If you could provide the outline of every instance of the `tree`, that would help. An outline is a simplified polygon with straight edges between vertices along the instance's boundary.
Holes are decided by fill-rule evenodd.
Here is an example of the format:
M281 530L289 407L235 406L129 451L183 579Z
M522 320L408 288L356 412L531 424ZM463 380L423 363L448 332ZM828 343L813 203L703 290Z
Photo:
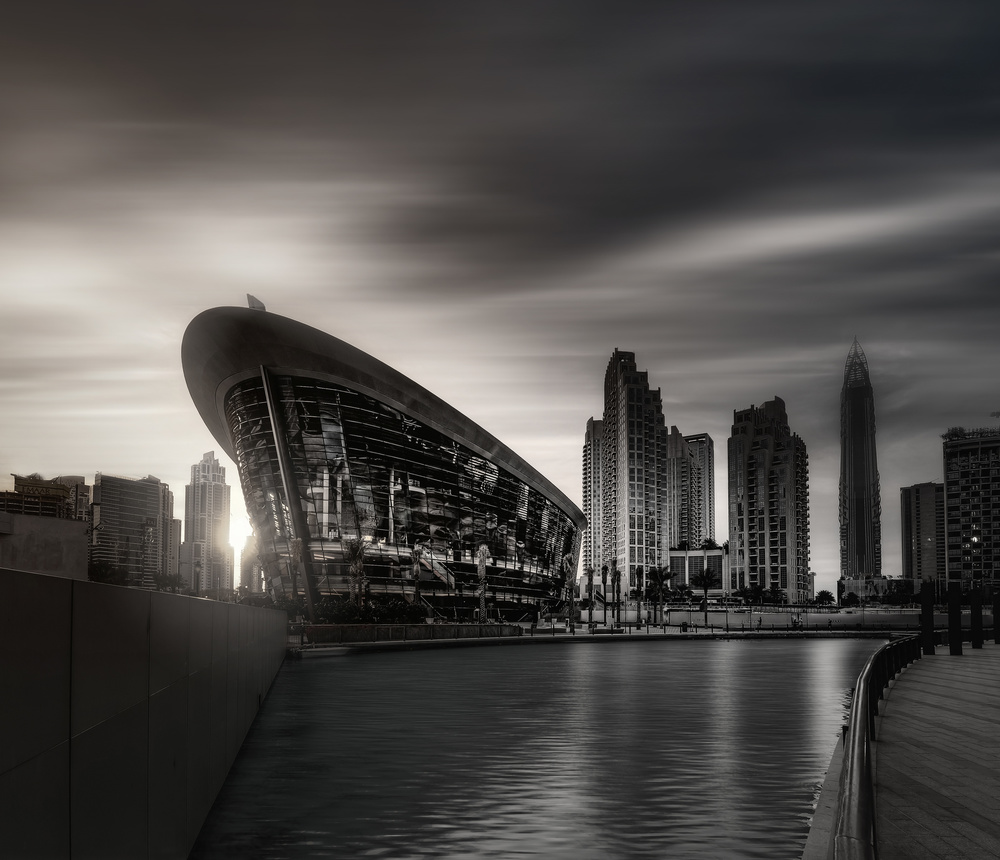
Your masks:
M128 572L126 568L119 565L115 565L110 562L105 560L91 562L88 568L88 579L92 581L115 585L124 586L128 584Z
M302 598L298 595L292 596L281 593L273 602L274 608L280 610L284 610L288 617L288 621L293 621L298 617L304 614L304 603Z
M672 577L668 566L653 566L648 569L647 574L646 598L655 601L658 609L659 623L663 624L663 608L664 600L670 591L670 585Z
M786 596L784 592L776 582L769 587L766 593L766 597L769 603L777 605L784 604L786 601Z
M174 574L157 574L153 576L154 585L157 591L168 591L172 593L177 593L182 590L185 584L183 579L180 575Z
M691 580L692 585L703 590L703 599L702 606L704 613L704 624L708 627L708 592L710 588L720 587L721 583L717 574L706 565L704 569L692 575Z
M829 590L822 590L817 593L814 599L815 604L821 606L830 605L835 603L835 597Z
M843 597L841 601L841 605L847 607L856 607L860 605L861 601L859 596L854 592L847 592Z

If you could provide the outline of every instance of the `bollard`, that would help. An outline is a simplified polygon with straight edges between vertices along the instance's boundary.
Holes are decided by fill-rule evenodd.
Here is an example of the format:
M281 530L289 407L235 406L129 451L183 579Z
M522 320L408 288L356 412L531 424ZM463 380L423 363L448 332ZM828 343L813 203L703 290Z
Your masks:
M921 612L920 628L921 632L921 646L924 655L935 655L934 630L934 613L935 583L928 581L922 581L920 590Z
M959 582L953 581L948 584L948 627L949 653L954 656L962 656L961 592L961 586Z
M982 595L981 586L977 584L973 588L970 595L971 619L971 647L974 649L982 649L984 640L983 633Z

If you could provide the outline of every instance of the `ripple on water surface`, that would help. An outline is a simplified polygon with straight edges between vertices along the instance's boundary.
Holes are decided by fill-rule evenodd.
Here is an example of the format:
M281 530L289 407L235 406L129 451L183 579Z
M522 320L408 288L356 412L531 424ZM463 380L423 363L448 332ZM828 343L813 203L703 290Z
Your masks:
M420 857L449 858L567 857L577 859L658 857L800 858L809 820L845 714L846 695L876 643L871 640L617 642L390 653L288 663L283 667L193 851L191 858Z

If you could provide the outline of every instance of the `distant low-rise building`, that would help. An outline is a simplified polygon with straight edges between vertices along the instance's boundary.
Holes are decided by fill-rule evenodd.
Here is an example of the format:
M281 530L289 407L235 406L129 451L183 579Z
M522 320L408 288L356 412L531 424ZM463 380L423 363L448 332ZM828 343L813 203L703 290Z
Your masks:
M713 599L730 596L730 569L728 552L724 547L709 549L670 549L669 560L670 586L675 589L689 588L698 596L702 594L703 587L695 584L703 570L708 570L715 585L708 590L709 598Z
M80 579L87 579L88 551L88 522L75 519L72 489L61 482L45 480L36 475L26 477L14 475L14 490L0 493L0 568Z

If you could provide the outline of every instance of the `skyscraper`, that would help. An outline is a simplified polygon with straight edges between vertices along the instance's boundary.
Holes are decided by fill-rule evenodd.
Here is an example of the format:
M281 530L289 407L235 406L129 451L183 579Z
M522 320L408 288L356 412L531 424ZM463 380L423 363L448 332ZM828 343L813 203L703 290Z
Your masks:
M705 433L700 433L683 437L693 451L700 468L702 501L701 540L715 540L715 511L714 442L711 436Z
M920 583L926 581L943 585L946 580L944 484L929 482L901 488L902 578L912 581L915 593L920 591Z
M880 489L875 440L876 426L873 390L865 355L856 337L847 357L841 399L841 466L839 510L841 566L841 577L847 579L864 579L881 576L881 560Z
M603 543L602 534L602 512L601 508L602 492L603 421L590 418L587 423L583 455L583 488L584 510L588 523L583 533L582 557L584 570L591 568L599 572L602 564L601 549Z
M805 442L789 429L784 401L776 396L772 401L735 412L731 435L728 441L729 480L730 590L746 587L780 588L791 603L807 602L813 595L813 583L809 568L810 535L809 528L808 461Z
M233 549L229 542L231 488L225 481L225 468L221 466L213 451L204 454L202 460L191 467L191 480L185 489L185 508L184 541L181 547L181 575L190 588L199 592L214 590L229 591L233 589Z
M701 468L696 452L676 427L672 425L666 436L665 456L662 465L665 471L660 481L664 490L662 497L664 501L663 516L666 544L669 549L682 546L688 549L700 548L703 539L703 484Z
M602 495L602 562L622 573L622 591L635 587L637 568L658 564L666 560L669 547L664 518L665 492L663 469L667 436L659 389L650 390L647 372L637 370L634 353L616 350L608 362L605 377Z
M168 486L152 475L142 479L132 479L96 473L93 489L93 530L90 556L92 562L103 562L126 573L129 584L151 588L173 573L171 566L170 540L173 515L173 495Z
M584 448L584 506L590 522L584 537L584 568L592 566L598 575L603 566L620 571L622 593L627 596L630 589L642 587L649 567L668 565L671 548L681 545L697 548L705 536L702 459L698 446L692 446L676 427L667 427L662 410L660 389L650 389L647 372L637 370L634 353L615 350L606 369L603 420L588 420Z

